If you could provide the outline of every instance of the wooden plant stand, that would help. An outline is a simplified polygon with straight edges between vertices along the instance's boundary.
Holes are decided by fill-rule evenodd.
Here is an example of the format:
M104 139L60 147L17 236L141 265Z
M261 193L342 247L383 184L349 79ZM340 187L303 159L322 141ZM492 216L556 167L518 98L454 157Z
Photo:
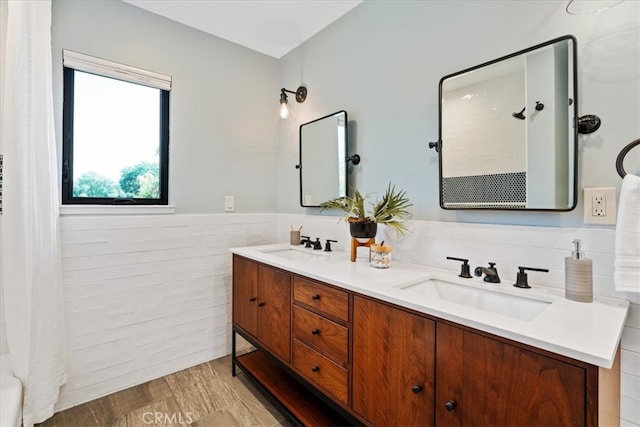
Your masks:
M375 238L370 238L367 242L363 243L358 241L357 239L352 237L351 242L351 262L355 262L356 261L357 253L357 248L362 247L366 247L370 249L371 245L375 244Z

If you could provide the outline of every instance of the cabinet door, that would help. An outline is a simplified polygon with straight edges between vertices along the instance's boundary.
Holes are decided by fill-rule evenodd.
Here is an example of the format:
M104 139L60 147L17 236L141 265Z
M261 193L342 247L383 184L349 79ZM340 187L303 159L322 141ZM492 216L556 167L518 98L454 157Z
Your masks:
M353 338L353 409L372 423L379 426L423 426L433 425L435 342L435 322L367 299L355 296L354 301Z
M258 338L263 345L287 362L291 362L291 277L289 273L262 265L260 265L258 271Z
M452 426L519 426L548 425L581 426L586 425L586 372L583 368L458 328L438 322L437 328L436 379L436 424Z
M233 260L233 323L241 327L251 334L257 337L257 308L258 286L258 264L252 261L234 255Z

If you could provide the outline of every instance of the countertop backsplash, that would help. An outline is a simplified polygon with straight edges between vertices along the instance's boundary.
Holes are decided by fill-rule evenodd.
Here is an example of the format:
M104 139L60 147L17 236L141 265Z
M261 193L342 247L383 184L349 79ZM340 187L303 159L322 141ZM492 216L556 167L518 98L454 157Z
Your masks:
M451 270L457 274L460 262L447 260L447 256L468 258L472 270L477 266L487 266L488 262L495 262L503 282L515 281L518 266L548 268L550 273L528 272L531 285L543 285L564 289L564 257L571 256L572 240L581 239L585 256L593 260L594 282L594 294L626 299L635 304L640 304L640 294L616 292L613 285L615 229L541 227L411 220L407 222L409 230L404 236L379 226L378 239L393 246L393 259ZM337 217L287 214L278 214L278 243L288 241L290 225L303 226L302 234L314 238L339 240L333 246L335 250L348 251L350 238L347 225ZM364 248L359 250L358 257L366 256Z

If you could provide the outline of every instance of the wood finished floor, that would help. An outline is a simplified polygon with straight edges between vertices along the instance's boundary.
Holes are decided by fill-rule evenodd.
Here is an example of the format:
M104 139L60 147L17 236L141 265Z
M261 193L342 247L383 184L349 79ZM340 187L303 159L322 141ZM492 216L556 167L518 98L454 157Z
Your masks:
M210 427L281 426L288 427L293 425L261 395L239 370L235 378L231 376L230 355L222 358L195 366L169 375L80 405L55 414L52 418L36 426L49 427L88 427L101 426L118 427L177 426Z

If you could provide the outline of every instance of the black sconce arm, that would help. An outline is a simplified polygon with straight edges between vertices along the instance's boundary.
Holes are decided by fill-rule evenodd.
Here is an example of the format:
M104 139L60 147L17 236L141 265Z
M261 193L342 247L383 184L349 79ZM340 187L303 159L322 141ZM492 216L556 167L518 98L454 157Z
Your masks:
M282 98L286 99L287 98L286 93L296 94L295 95L296 100L299 104L305 101L307 96L307 91L306 87L302 86L299 86L296 91L287 90L286 88L282 88L281 91L281 100L283 99Z

